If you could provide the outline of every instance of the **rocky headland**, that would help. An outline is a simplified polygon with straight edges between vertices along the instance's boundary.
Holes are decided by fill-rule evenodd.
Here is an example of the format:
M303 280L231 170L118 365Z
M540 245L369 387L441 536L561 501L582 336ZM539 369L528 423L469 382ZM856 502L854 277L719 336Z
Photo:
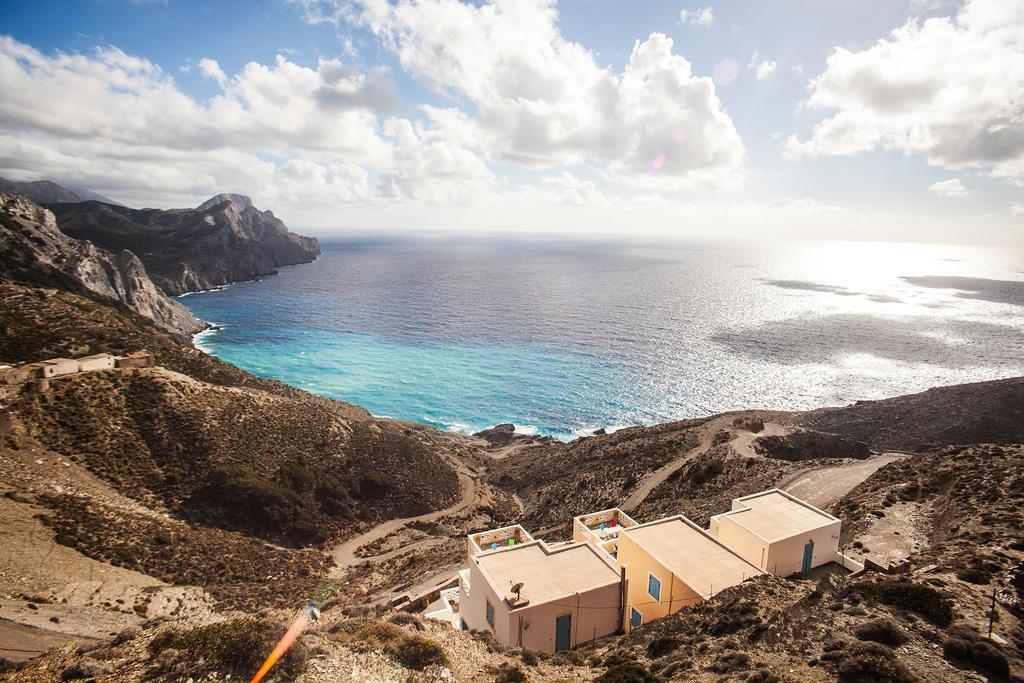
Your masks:
M311 262L320 254L320 248L317 239L294 234L270 211L259 211L247 196L222 193L192 209L132 209L94 201L50 205L63 232L76 239L87 240L108 250L128 250L138 255L153 281L166 293L173 296L212 288L276 273L279 267Z

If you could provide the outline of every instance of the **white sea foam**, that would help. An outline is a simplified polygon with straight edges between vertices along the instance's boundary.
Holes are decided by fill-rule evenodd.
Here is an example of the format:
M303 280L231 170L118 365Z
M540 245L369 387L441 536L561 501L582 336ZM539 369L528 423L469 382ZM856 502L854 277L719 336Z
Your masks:
M222 330L225 326L217 325L216 327L204 330L194 334L192 338L193 344L197 349L210 355L214 355L211 346L205 345L204 341Z
M591 425L589 426L578 427L571 430L571 438L574 439L583 437L594 436L594 432L601 427ZM607 434L611 434L617 431L628 428L636 425L609 425L604 427L605 433Z
M198 294L220 291L232 286L236 283L230 283L222 285L216 286L212 288L190 292L186 292L176 296L176 298L182 298Z
M538 434L539 430L536 426L528 425L516 425L514 431L515 434L526 436L533 436Z

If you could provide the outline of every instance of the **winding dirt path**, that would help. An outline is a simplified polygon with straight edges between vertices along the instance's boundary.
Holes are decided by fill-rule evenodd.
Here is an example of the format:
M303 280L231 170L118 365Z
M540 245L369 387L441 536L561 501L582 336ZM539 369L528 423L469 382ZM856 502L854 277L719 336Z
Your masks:
M906 453L885 452L862 461L809 470L798 473L778 487L821 509L827 509L883 466L897 460L907 457Z
M355 553L357 549L381 539L409 524L417 522L431 522L467 509L475 503L477 498L477 483L469 471L460 466L457 470L461 492L459 500L452 506L418 516L389 520L375 526L367 531L348 540L336 547L332 554L336 565L328 575L332 578L341 578L346 574L348 569L362 563L385 560L411 550L437 543L445 539L424 539L375 556L358 557Z
M713 436L724 426L732 421L735 416L716 418L698 427L701 431L698 445L690 449L668 463L646 475L639 485L623 502L619 507L624 511L629 512L638 507L654 489L665 481L676 471L693 458L711 448Z

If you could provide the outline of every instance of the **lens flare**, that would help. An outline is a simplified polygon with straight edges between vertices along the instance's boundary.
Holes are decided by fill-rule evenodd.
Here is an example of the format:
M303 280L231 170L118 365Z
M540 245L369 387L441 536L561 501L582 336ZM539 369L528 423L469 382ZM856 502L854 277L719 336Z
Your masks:
M307 625L309 620L304 612L291 624L284 635L267 658L261 667L253 677L250 683L259 683L277 662L287 651L302 632Z

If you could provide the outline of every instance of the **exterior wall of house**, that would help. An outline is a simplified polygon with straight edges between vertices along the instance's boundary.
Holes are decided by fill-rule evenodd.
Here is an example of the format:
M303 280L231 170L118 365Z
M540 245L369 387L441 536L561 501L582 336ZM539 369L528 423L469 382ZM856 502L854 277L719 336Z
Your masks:
M766 571L769 557L769 543L762 539L741 526L729 516L722 515L717 518L717 529L714 523L711 527L711 532L717 540L748 562Z
M510 639L510 627L511 623L508 606L504 601L503 596L498 594L486 579L477 563L469 561L469 590L467 596L464 584L460 585L459 612L467 627L472 630L492 632L500 643L507 645L514 644ZM493 607L495 616L493 628L486 620L486 605L488 600Z
M508 614L510 641L503 643L511 647L518 647L519 623L522 618L522 647L545 652L554 652L556 643L556 619L566 615L571 616L570 646L573 647L616 632L619 627L619 583L615 583L580 593L578 599L575 595L514 610Z
M98 354L98 355L81 358L77 361L79 369L82 372L109 369L115 368L115 361L114 357L108 354Z
M808 541L813 541L814 545L811 566L816 567L835 561L838 551L841 522L837 520L827 526L771 543L768 550L765 570L778 576L787 576L801 572L804 548Z
M460 582L459 606L458 612L468 629L491 632L499 642L508 647L519 647L520 619L522 624L522 647L548 652L555 652L555 620L564 615L572 615L571 645L588 642L595 637L601 637L615 632L619 625L619 586L618 582L579 593L578 604L576 596L530 605L513 610L487 581L476 562L470 562L468 569L468 587L465 579ZM488 600L494 609L494 627L486 621L486 607Z
M639 612L644 624L676 612L685 607L690 607L700 603L703 599L698 593L672 573L627 534L620 535L617 559L621 567L625 568L627 585L626 596L626 603L623 616L623 628L627 633L630 629L630 620L631 610L635 608ZM660 601L656 601L648 592L648 581L651 572L662 582Z
M78 362L72 359L62 359L49 360L44 362L44 377L53 377L77 373L79 370Z

